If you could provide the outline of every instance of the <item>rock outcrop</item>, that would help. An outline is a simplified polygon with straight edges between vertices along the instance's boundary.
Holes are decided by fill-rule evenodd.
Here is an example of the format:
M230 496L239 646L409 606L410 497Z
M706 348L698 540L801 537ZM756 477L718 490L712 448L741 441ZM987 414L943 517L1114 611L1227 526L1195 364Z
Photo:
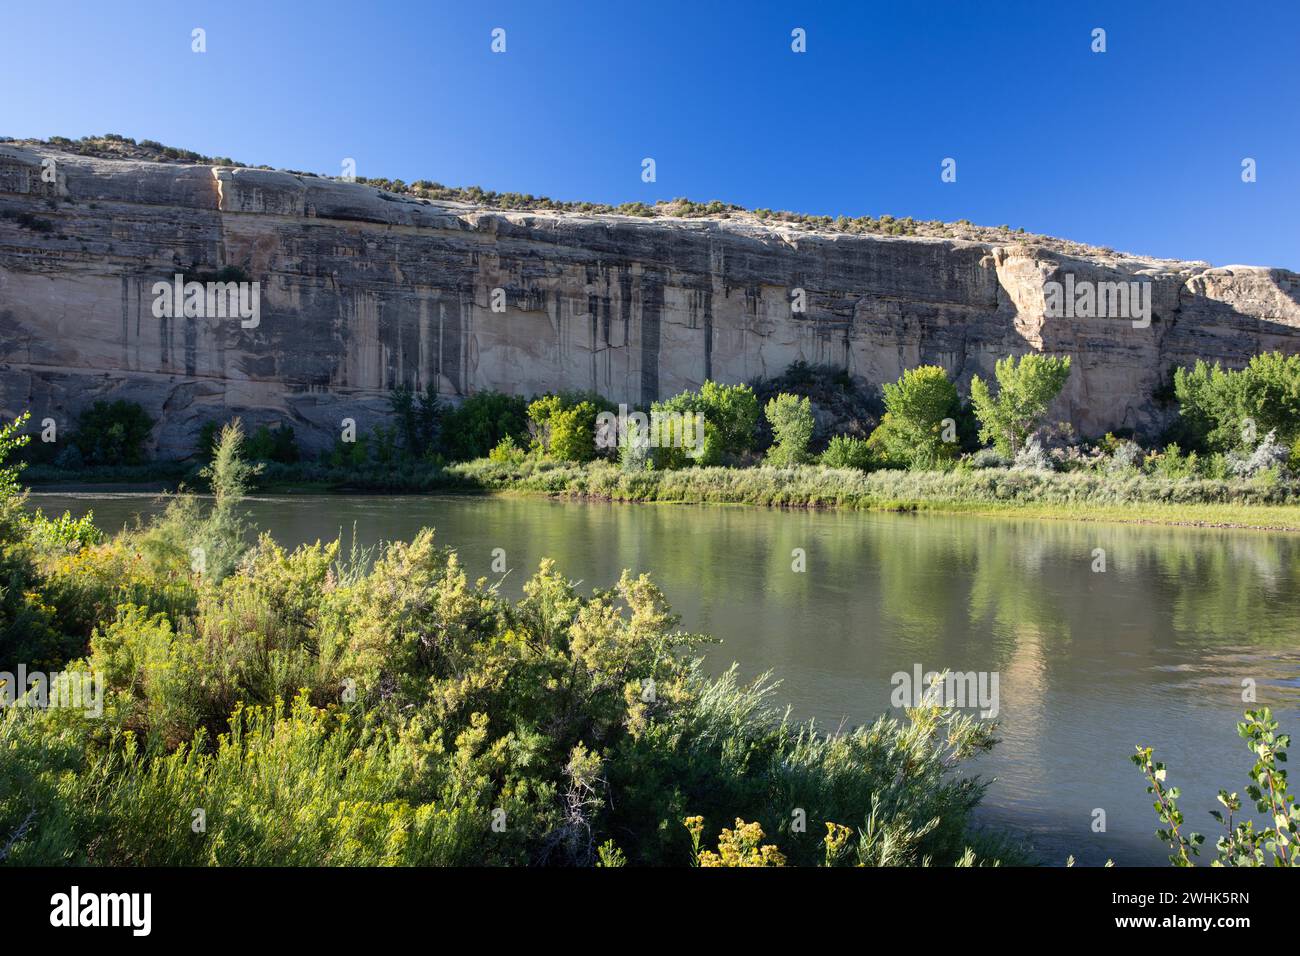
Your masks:
M345 416L365 427L385 417L387 390L404 381L454 398L487 388L527 394L559 389L593 389L616 401L647 402L714 379L733 383L779 373L795 360L835 364L877 386L918 363L943 364L964 387L1002 356L1034 350L1072 355L1075 370L1055 412L1086 435L1121 427L1155 430L1167 414L1152 397L1173 366L1205 358L1236 366L1263 350L1300 351L1300 276L1284 270L1108 256L1068 256L1034 243L852 236L765 225L750 217L680 220L558 213L491 211L459 203L424 201L325 178L244 168L98 159L37 147L0 144L0 411L8 417L24 409L64 424L94 399L129 398L155 415L157 454L185 456L201 423L238 413L251 423L287 421L307 446L331 445ZM237 318L155 317L155 283L209 277L222 271L260 285L260 315L255 326ZM1151 324L1142 329L1126 318L1048 318L1044 284L1068 275L1081 282L1151 281Z

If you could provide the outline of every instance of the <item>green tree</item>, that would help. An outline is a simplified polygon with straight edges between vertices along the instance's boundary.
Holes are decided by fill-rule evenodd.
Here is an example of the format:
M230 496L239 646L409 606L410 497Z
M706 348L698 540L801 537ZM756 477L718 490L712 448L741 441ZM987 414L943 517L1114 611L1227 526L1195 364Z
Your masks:
M521 441L528 435L528 405L524 398L495 391L482 391L466 397L459 405L442 415L441 441L444 452L449 459L458 461L484 457L506 437L511 436Z
M417 393L409 384L403 383L390 391L389 403L397 423L402 452L406 457L418 459L430 456L436 450L444 410L433 383L428 383L423 391Z
M941 366L922 366L904 372L898 381L883 385L884 401L887 411L877 431L881 433L877 441L883 445L890 459L903 462L914 468L933 468L955 459L960 451L957 429L957 420L960 413L960 402L956 387L948 378L946 371Z
M71 440L80 452L87 465L126 465L139 464L144 461L144 445L153 427L154 422L139 404L122 399L113 402L97 401L80 414L76 430Z
M688 456L681 448L659 448L655 456L657 468L679 468L688 465L715 465L737 458L754 447L759 411L758 400L752 388L745 384L730 386L706 380L698 391L685 391L664 401L654 403L651 413L703 414L705 422L704 451L697 457Z
M820 457L820 464L832 468L849 468L867 471L872 467L872 456L867 440L845 435L837 435L831 438L827 448Z
M765 415L773 430L774 442L768 453L768 461L779 466L795 465L811 461L811 456L808 451L815 424L809 399L783 393L769 401L765 408Z
M1013 458L1023 447L1042 419L1051 403L1064 387L1071 368L1071 359L1031 353L1018 358L1011 356L996 362L995 375L999 388L997 395L993 396L985 382L976 375L971 381L971 398L975 413L981 425L980 440L993 442L999 453Z
M247 441L245 452L246 457L253 460L268 461L283 463L292 463L298 461L299 453L293 427L278 423L274 429L261 424Z
M550 417L550 454L559 461L578 462L590 461L596 457L595 439L597 408L592 402L584 401L557 411Z
M1174 392L1179 404L1179 417L1173 434L1180 442L1200 451L1223 452L1253 446L1254 441L1272 431L1284 443L1289 444L1300 438L1300 356L1273 352L1254 356L1243 370L1226 370L1220 365L1199 361L1191 368L1176 369L1174 373Z
M596 437L596 420L600 411L613 411L613 405L594 393L559 393L546 395L534 400L528 407L528 416L535 441L547 455L559 461L578 462L590 461L597 456Z

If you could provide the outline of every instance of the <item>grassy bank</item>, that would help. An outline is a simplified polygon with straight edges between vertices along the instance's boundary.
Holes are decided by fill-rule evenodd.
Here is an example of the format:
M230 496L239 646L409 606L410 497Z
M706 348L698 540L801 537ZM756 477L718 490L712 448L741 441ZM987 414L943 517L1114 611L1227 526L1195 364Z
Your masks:
M1300 483L1157 478L1145 475L1117 476L1092 473L1046 473L1000 469L942 472L864 471L807 466L788 468L691 468L672 471L625 471L612 464L567 465L531 460L514 466L482 460L449 467L445 486L615 501L736 504L776 507L943 512L1079 520L1118 521L1300 531Z
M942 472L884 470L873 472L817 466L729 468L721 467L629 472L603 461L575 465L531 457L521 463L507 464L483 459L441 467L414 461L391 467L341 468L318 463L266 464L255 485L258 492L307 494L488 492L530 494L606 501L744 505L793 508L838 508L881 511L925 511L977 515L1010 515L1029 518L1300 531L1300 481L1171 479L1137 473L1121 476L1095 472L1048 473L997 468ZM183 474L186 482L203 491L207 484L169 463L87 475L47 467L23 473L40 490L132 481L149 484L150 490L176 486Z

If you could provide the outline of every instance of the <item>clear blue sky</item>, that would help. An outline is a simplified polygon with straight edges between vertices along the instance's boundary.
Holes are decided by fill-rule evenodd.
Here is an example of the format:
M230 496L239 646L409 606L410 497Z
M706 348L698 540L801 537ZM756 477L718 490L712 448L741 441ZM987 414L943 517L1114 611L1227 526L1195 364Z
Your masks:
M1010 225L1137 253L1300 268L1300 3L970 2L570 2L133 2L7 3L0 35L0 133L15 136L81 135L111 131L259 164L337 174L343 157L355 157L360 174L609 202L687 197L822 214L887 214ZM207 29L208 53L190 52L190 30ZM808 53L791 53L790 30L806 29ZM1107 29L1107 53L1090 52L1092 28ZM942 158L957 159L957 183L940 182ZM658 182L641 183L641 159L656 159ZM1241 183L1242 158L1257 160L1258 182ZM506 29L507 53L490 52L490 31Z

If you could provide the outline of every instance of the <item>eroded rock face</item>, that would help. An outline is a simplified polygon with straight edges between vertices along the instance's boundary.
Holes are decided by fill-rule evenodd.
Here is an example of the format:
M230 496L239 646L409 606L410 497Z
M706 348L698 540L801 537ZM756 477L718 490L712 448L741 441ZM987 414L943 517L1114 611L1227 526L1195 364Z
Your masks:
M331 446L346 416L363 428L384 420L388 390L403 381L453 398L489 388L529 395L555 389L594 389L615 401L648 402L713 379L731 383L779 373L797 359L843 367L876 387L918 364L943 364L965 390L973 373L988 377L998 357L1034 350L1073 355L1075 369L1053 415L1089 435L1124 426L1154 431L1166 415L1151 397L1171 367L1205 358L1236 366L1263 350L1300 351L1300 276L1283 270L1128 258L1074 258L1030 245L819 234L740 219L682 220L487 211L464 204L417 201L364 186L281 172L107 160L0 143L0 412L9 417L25 409L65 424L95 398L139 401L158 421L155 452L167 458L190 455L201 423L240 414L249 424L288 422L308 448ZM179 273L200 278L232 266L260 285L260 322L248 328L236 318L154 317L155 286ZM1048 318L1043 284L1068 274L1083 281L1152 281L1152 321L1147 329L1117 318ZM495 289L504 290L505 313L491 310ZM806 311L791 309L798 289L804 290Z

